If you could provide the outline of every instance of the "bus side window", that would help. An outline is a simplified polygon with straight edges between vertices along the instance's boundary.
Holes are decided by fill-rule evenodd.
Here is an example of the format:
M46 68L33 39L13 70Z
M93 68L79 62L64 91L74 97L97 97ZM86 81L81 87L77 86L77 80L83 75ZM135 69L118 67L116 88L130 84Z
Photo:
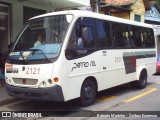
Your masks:
M90 26L83 26L81 30L81 36L79 37L82 37L83 47L84 48L93 48L94 47L94 43L93 34L92 27Z
M145 43L144 39L143 32L142 28L133 26L131 26L130 34L131 38L130 36L132 42L130 43L132 43L132 47L137 48L141 48L145 47L145 46L144 42Z
M153 31L153 30L148 28L144 28L144 38L146 45L145 43L145 47L150 48L156 47L155 46L154 38Z
M128 25L127 24L113 23L112 24L113 34L113 38L115 42L115 47L118 48L126 48L130 47L129 36L129 32Z
M134 49L136 46L135 44L136 44L134 40L133 31L130 31L130 39L131 45Z
M93 50L91 50L94 46L93 31L91 26L81 25L77 25L79 26L75 26L72 32L72 33L69 44L69 53L72 58L79 57L80 57L91 51Z
M69 44L68 49L66 52L66 54L67 58L71 59L77 56L77 50L76 52L77 47L77 43L78 35L77 37L78 31L77 27L78 27L76 24L72 31L71 36L69 40Z
M111 37L110 26L109 22L102 20L97 20L96 23L97 30L98 36L98 43L100 48L110 48L112 44Z

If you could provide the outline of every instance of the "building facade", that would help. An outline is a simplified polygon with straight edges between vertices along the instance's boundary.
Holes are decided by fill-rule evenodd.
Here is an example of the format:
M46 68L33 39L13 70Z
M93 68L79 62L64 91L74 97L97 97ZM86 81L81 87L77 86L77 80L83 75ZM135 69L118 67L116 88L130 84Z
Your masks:
M160 25L160 13L158 9L157 10L156 6L152 6L150 9L145 12L145 23L157 25Z
M145 22L145 13L146 9L149 9L151 5L152 6L156 1L157 0L148 1L150 0L102 0L103 4L102 2L103 5L101 5L101 11L103 14L107 14L109 15L118 17L127 19L136 21L141 22Z
M157 46L158 50L158 53L160 53L160 10L159 6L160 8L160 4L157 0L156 4L154 4L154 5L149 8L151 9L146 10L145 15L145 23L152 24L154 26L155 34L155 35L157 42L158 48Z

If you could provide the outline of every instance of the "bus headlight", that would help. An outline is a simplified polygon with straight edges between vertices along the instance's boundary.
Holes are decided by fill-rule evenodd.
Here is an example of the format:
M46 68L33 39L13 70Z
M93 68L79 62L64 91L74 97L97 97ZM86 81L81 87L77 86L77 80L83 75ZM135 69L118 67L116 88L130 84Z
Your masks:
M54 82L50 79L48 79L48 83L51 84Z
M12 81L8 78L6 76L6 83L11 84L12 84Z
M40 83L39 88L43 88L47 86L47 83L44 81Z

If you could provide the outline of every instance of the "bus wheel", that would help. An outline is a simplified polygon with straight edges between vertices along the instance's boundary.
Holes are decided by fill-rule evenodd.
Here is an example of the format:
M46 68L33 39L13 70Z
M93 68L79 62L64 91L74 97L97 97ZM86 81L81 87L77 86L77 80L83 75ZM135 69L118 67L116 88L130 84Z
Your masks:
M86 80L83 84L81 90L81 95L79 101L80 99L80 104L83 106L87 106L93 104L95 102L96 96L96 87L93 81L91 80Z
M142 89L146 87L147 83L147 71L146 70L142 70L141 74L140 75L139 79L136 83L136 87L140 89Z

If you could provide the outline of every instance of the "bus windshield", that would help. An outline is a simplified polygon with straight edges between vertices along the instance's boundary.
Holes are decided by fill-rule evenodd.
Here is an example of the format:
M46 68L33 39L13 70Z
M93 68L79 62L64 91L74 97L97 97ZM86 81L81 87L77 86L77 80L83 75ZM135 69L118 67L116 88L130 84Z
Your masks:
M58 56L63 42L68 28L72 20L73 16L71 15L57 15L55 16L51 16L38 18L30 20L27 24L25 28L19 37L14 46L10 54L9 55L8 59L13 60L22 60L26 61L31 60L50 59L55 58Z

